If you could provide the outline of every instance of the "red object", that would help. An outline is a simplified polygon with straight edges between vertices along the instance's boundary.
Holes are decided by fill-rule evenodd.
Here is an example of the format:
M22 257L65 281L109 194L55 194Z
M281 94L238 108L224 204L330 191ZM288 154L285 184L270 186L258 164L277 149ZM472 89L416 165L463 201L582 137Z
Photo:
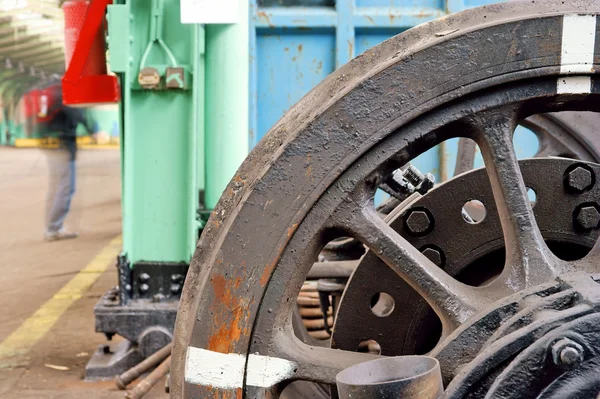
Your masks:
M34 118L37 116L36 105L36 92L39 90L30 90L22 96L23 116L27 119Z
M62 5L65 17L65 54L67 70L62 80L63 103L67 105L81 106L102 103L114 103L120 101L120 91L116 75L107 75L106 64L104 34L105 30L104 17L106 8L113 0L106 0L78 1L68 0Z

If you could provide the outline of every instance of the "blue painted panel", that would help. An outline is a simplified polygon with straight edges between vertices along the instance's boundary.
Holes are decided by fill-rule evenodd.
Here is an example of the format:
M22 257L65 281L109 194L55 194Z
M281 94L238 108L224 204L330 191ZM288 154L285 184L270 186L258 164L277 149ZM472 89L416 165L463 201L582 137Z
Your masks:
M464 0L464 8L468 8L485 5L499 2L501 1L487 0Z
M282 115L304 95L337 67L381 42L414 26L445 15L449 11L456 12L466 8L497 2L493 0L251 0L251 41L250 45L251 59L251 145L255 145ZM416 159L414 164L424 172L432 172L439 178L439 156L436 148ZM446 147L447 158L452 164L447 167L449 174L453 171L457 143L450 141ZM522 147L529 146L524 140Z
M406 30L402 28L373 28L369 29L361 28L356 30L356 55L360 55L367 50L396 35Z
M257 128L261 137L281 116L303 96L334 70L335 66L335 33L331 30L309 30L311 31L270 29L258 32L257 43L257 55L259 63L257 70L258 88L258 119Z
M437 8L442 10L445 9L445 0L356 0L356 7L373 7L388 8L392 7L413 8Z

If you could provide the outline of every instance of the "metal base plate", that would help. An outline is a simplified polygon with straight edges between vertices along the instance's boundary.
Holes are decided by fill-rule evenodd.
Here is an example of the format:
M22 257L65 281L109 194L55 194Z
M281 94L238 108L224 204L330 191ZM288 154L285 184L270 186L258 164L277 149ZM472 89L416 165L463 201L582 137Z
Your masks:
M116 333L127 340L112 349L107 345L101 345L86 367L86 380L110 379L134 366L153 353L171 341L178 308L179 301L174 299L161 302L155 302L151 299L132 299L125 305L119 304L118 291L115 287L106 293L94 308L96 332L105 333L109 339Z
M111 348L108 344L100 345L86 366L85 373L85 381L109 380L133 367L142 361L143 357L137 347L129 341L125 340Z

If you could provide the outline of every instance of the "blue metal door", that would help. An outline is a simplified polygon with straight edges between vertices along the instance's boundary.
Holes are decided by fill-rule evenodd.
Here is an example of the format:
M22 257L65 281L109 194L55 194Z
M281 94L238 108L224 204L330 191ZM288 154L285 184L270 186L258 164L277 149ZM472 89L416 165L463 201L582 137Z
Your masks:
M250 73L250 146L255 145L283 114L303 96L329 74L354 57L385 40L414 26L466 8L497 2L496 0L250 0L250 59L251 64ZM432 171L439 175L440 159L444 159L444 152L454 152L450 143L447 149L434 150L420 157L416 162L417 167L427 171Z

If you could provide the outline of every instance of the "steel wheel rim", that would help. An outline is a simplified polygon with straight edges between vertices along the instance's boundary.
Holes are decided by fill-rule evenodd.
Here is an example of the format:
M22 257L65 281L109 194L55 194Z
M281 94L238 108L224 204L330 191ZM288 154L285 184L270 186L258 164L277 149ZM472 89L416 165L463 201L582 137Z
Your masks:
M194 262L203 264L203 276L197 275L190 278L186 283L186 291L201 287L202 290L207 289L212 282L213 288L212 296L215 294L214 290L220 291L221 297L226 299L220 304L213 304L211 312L207 309L211 308L208 302L202 303L202 299L192 305L193 295L189 294L183 297L182 308L185 309L179 316L178 329L178 335L176 339L176 353L178 350L181 358L182 359L188 345L206 348L211 351L218 353L236 353L245 356L246 353L253 353L253 348L250 341L250 334L255 342L261 342L262 340L260 329L262 323L255 319L258 312L256 302L261 300L266 293L261 289L256 289L254 293L248 286L239 287L247 281L243 279L237 280L239 277L234 274L228 276L229 280L225 280L224 268L218 271L221 272L211 275L212 269L215 264L220 264L229 262L226 258L226 254L222 252L214 251L211 254L212 259L207 263L206 254L197 254ZM276 164L270 170L251 171L251 167L250 163L263 157L267 158L267 152L273 151L279 155L294 156L294 151L299 149L298 147L294 148L294 143L286 142L283 130L287 128L284 121L275 128L275 131L279 130L281 134L272 133L264 143L251 155L250 159L242 168L228 189L226 196L222 199L220 207L216 212L222 214L211 219L213 226L211 226L212 231L207 233L201 242L201 248L209 249L208 246L211 241L216 239L210 235L218 235L220 229L229 229L233 222L231 217L227 218L229 212L233 211L238 212L243 211L244 203L239 201L251 201L257 199L248 194L249 190L243 190L242 186L249 184L254 190L259 191L264 190L265 186L276 181L277 173L281 174L281 170L277 171ZM290 237L296 240L298 233L298 223L294 223L293 221L307 220L306 213L318 195L313 193L319 190L319 183L328 181L331 183L323 183L327 188L340 172L336 171L331 172L331 177L328 170L325 174L320 171L318 178L314 176L315 183L309 185L313 190L305 190L299 183L297 189L312 193L313 197L309 194L296 202L301 205L284 207L297 218L290 218L290 222L281 224L287 226L287 231L283 231L281 236L275 233L276 237L282 237L278 239L274 239L278 244L270 251L268 256L264 255L258 256L266 262L250 273L250 277L254 277L254 282L259 282L259 284L267 284L274 271L282 270L277 264L286 254L286 245L289 245ZM202 305L206 305L206 316L210 313L214 316L222 316L223 320L227 320L230 325L233 320L234 328L228 328L224 326L224 322L220 320L219 324L207 328L209 331L203 333L199 331L192 332L193 327L184 326L186 316L191 312L193 314L202 309ZM545 85L548 90L547 94L556 90L556 74L558 73L556 61L553 63L550 59L550 65L554 65L547 67L539 66L535 69L529 70L530 73L512 74L503 73L487 81L489 83L495 80L497 84L500 83L500 77L515 79L519 76L522 80L527 77L545 75L553 77L545 80ZM174 381L180 386L176 389L185 389L187 394L193 396L194 393L203 393L206 389L192 384L184 387L182 379L183 373L182 363L174 365L179 375L179 381ZM224 387L215 391L224 397L232 397L242 393L241 387ZM346 169L346 164L355 162L358 155L363 154L364 150L356 148L350 150L350 155L346 162L337 162L341 169ZM490 12L490 10L495 10L499 12L504 12L511 17L515 15L515 10L506 4L487 8L485 12ZM468 17L474 17L481 18L483 14L478 9L478 13L466 13L462 16L456 17L456 20L450 18L445 22L451 22L456 23L468 21ZM335 80L344 77L344 71L352 71L352 68L356 66L351 64L332 77L325 86L335 86ZM235 294L235 301L226 303L228 292L231 297L232 291L240 291L246 290L249 295L243 299ZM572 6L564 6L552 3L548 8L548 12L555 12L557 8L563 7L568 10L573 11ZM247 388L246 395L252 396L261 396L262 389ZM302 137L305 146L310 143L317 145L320 141L310 141L310 133L315 133L314 130L312 132L305 132L306 137ZM437 23L428 25L422 30L431 29L436 30L446 25ZM468 315L459 312L455 314L456 322L463 321ZM241 309L241 314L234 316L232 320L230 311L233 309ZM369 135L373 143L378 143L382 141L375 135ZM293 120L299 116L292 112L287 121ZM266 198L259 206L271 206ZM501 125L509 122L500 118L496 122ZM338 125L344 118L338 114L336 121ZM527 4L518 4L521 9L527 10ZM318 162L312 162L307 162L316 169ZM222 286L215 286L219 275ZM264 355L269 355L270 348L266 347ZM211 294L203 296L205 301L210 299ZM258 180L254 179L261 173L266 173ZM506 154L496 154L496 157L503 158ZM474 90L477 86L477 82L469 88ZM575 96L573 100L581 101L581 97ZM249 301L247 303L234 302L239 300ZM244 216L239 213L236 216L243 219ZM276 171L267 177L269 171ZM327 111L331 112L333 106L330 106ZM539 249L541 254L548 255L543 253L543 249ZM428 106L423 102L422 106L426 108ZM290 295L286 295L286 299L290 300ZM321 129L328 127L321 124ZM308 98L305 103L314 99ZM405 115L407 118L415 115ZM337 109L341 110L338 103ZM410 139L404 136L404 140ZM274 151L277 147L280 151ZM370 223L374 220L366 220ZM363 231L361 235L367 235ZM269 237L263 237L268 241ZM399 125L403 123L397 121ZM379 125L383 128L383 123ZM323 187L320 191L325 191ZM381 226L384 230L386 226ZM205 316L204 320L209 319ZM289 200L293 203L293 199ZM222 219L224 215L226 219ZM250 311L251 307L255 307ZM292 341L289 345L293 345ZM269 288L274 288L269 285ZM284 143L282 147L279 146Z

